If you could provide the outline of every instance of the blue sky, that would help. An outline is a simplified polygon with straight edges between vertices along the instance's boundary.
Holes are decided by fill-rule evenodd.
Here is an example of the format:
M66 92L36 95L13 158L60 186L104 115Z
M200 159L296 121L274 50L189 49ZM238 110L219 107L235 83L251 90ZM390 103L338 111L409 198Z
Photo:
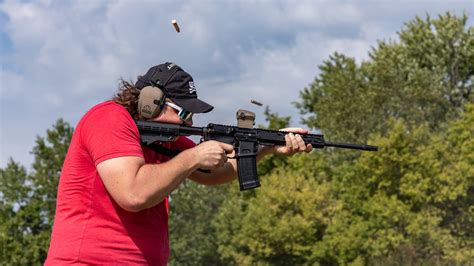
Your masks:
M257 123L264 124L263 108L250 104L250 99L258 100L278 114L293 117L291 125L300 126L298 112L291 103L298 100L300 90L309 85L318 73L318 66L335 51L354 57L360 62L366 59L371 48L377 45L377 40L397 39L396 32L417 15L424 17L428 14L433 17L449 11L459 15L465 12L470 16L469 25L473 26L474 1L289 1L207 1L203 0L189 1L112 1L89 0L73 1L39 0L35 1L3 0L0 4L0 104L0 167L4 167L10 157L28 167L34 161L31 152L37 136L42 136L61 117L74 126L85 112L95 104L108 99L115 93L120 78L134 81L151 66L168 61L175 62L193 75L199 97L215 106L214 112L196 116L194 125L203 126L209 122L235 124L235 110L242 108L257 112ZM181 27L181 33L176 33L170 23L175 18Z

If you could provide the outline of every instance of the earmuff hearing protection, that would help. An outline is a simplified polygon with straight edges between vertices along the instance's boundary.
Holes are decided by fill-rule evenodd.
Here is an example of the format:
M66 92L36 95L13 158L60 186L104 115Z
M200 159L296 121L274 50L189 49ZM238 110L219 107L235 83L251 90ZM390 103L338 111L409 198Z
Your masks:
M162 109L165 99L165 94L160 88L152 86L145 86L141 91L139 96L138 107L139 114L143 117L147 119L154 118L152 117L158 116Z
M166 94L164 89L166 85L172 76L178 71L179 67L172 63L166 63L163 68L155 67L150 69L144 77L139 76L138 79L141 81L150 85L145 87L141 89L138 102L138 111L141 116L148 119L158 116L162 110L166 99Z

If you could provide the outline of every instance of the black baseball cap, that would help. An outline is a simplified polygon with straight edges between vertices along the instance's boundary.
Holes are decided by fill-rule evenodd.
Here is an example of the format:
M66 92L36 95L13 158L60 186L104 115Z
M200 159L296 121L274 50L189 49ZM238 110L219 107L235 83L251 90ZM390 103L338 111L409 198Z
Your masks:
M139 76L137 82L135 83L135 87L140 90L147 86L155 86L161 88L164 92L166 97L171 99L186 110L195 113L206 113L212 110L214 107L203 101L197 98L197 93L192 76L186 72L180 67L173 63L168 62L166 63L151 67L144 76Z

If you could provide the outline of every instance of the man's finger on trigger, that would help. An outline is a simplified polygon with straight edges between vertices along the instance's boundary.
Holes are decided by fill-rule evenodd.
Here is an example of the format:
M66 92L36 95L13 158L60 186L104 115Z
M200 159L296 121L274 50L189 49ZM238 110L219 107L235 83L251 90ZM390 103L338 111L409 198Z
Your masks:
M221 143L221 145L220 145L224 150L226 154L232 153L234 151L234 147L232 145L225 143Z

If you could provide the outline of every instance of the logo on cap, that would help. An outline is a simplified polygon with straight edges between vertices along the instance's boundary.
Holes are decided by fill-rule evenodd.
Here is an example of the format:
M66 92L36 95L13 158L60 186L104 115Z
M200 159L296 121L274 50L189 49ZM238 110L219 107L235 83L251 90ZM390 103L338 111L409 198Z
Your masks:
M189 84L189 93L192 94L196 92L196 89L193 81L190 81Z

